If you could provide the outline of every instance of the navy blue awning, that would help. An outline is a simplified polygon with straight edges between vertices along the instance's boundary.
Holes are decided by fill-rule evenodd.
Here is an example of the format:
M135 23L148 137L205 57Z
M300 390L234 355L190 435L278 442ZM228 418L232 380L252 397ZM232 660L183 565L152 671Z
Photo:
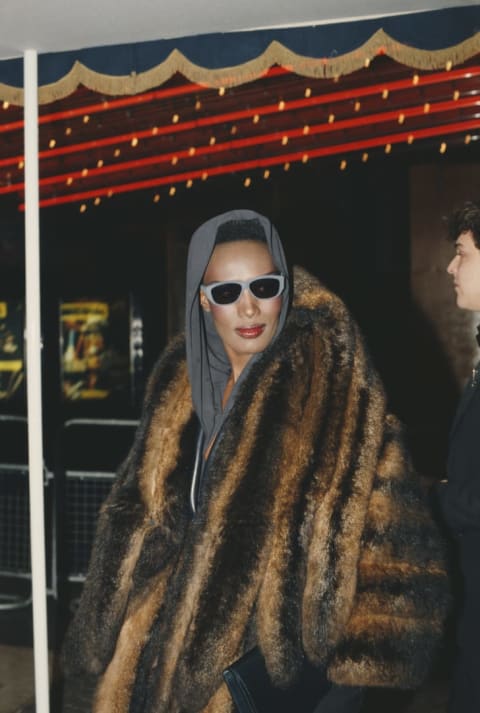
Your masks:
M334 24L291 28L214 34L39 55L39 74L40 102L45 103L66 96L80 84L107 94L132 94L158 86L178 71L190 80L211 86L233 86L257 78L274 64L281 64L304 76L330 77L355 71L379 54L386 54L401 63L419 69L436 69L459 64L480 52L480 6L468 6ZM21 59L0 61L0 98L21 104L23 100L23 65Z

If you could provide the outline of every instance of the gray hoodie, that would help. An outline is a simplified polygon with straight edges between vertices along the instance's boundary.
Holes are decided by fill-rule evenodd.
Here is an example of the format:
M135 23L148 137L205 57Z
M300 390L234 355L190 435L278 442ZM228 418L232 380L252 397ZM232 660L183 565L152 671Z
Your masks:
M218 434L231 406L238 388L252 364L259 355L252 357L236 383L226 408L222 412L222 398L230 372L230 364L210 313L201 308L199 298L199 289L216 242L218 227L233 221L254 221L256 233L264 231L267 246L271 253L275 267L286 277L286 283L276 336L281 332L285 322L290 300L290 285L288 269L283 249L277 231L269 219L251 210L234 210L219 215L202 224L193 234L188 251L186 286L186 346L188 370L191 383L193 404L201 424L205 443L209 443L212 438Z

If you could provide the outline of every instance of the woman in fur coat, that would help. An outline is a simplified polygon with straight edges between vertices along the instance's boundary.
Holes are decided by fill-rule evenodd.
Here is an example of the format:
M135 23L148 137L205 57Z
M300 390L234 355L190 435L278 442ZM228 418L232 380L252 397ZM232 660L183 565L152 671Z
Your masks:
M283 691L294 685L306 665L318 672L318 713L359 711L364 687L415 687L423 680L442 631L446 594L442 547L405 451L398 421L386 412L386 397L356 325L342 302L305 271L296 268L290 276L276 230L267 218L245 209L217 216L200 227L192 238L187 261L186 334L176 338L157 363L148 385L142 419L131 450L102 509L87 580L65 646L68 671L84 670L100 675L94 707L96 713L231 713L236 709L221 674L247 651L257 651L274 686Z

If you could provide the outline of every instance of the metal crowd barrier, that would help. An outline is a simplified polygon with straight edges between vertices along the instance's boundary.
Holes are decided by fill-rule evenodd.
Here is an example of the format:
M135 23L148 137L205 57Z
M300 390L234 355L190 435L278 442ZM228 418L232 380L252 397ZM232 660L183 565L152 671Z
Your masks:
M84 582L94 538L99 510L111 488L119 466L128 453L138 422L137 420L79 418L66 421L61 428L59 443L58 464L55 469L58 480L57 494L59 509L58 529L60 536L57 548L59 567L63 577L72 582Z
M128 452L139 420L78 418L66 421L60 429L53 473L44 467L45 513L46 517L47 593L57 599L59 576L71 582L84 582L95 533L99 509L112 487L118 467ZM0 414L0 611L25 607L31 603L31 574L27 417Z
M28 452L27 421L26 417L0 414L0 611L24 607L31 603L31 574ZM51 529L54 525L51 515L52 509L52 474L44 468L45 501L49 525L49 530L46 535L49 588L47 593L55 595L55 564L53 554Z

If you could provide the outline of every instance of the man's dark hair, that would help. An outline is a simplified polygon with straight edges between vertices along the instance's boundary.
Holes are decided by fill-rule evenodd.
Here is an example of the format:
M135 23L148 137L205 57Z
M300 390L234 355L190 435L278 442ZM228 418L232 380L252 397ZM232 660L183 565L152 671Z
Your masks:
M448 236L452 243L456 241L460 234L471 231L475 245L480 249L480 201L466 201L463 206L455 210L451 215L448 222Z
M251 240L266 243L267 241L265 231L261 223L257 218L247 219L231 220L221 224L217 231L215 245L243 240Z

